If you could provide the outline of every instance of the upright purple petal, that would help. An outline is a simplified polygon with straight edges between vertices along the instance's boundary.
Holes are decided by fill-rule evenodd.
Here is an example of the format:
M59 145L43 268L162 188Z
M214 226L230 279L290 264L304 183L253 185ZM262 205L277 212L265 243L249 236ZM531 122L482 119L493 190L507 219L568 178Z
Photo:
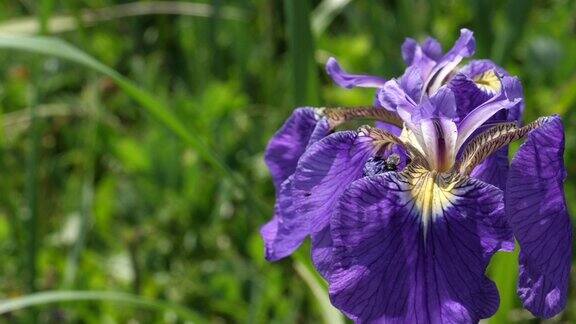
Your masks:
M436 61L437 61L441 58L443 53L441 44L435 39L431 37L427 37L423 43L422 44L422 51L430 58Z
M420 69L416 67L412 66L407 68L405 72L399 81L400 88L402 88L407 95L415 102L419 102L423 89L423 80Z
M434 93L444 82L446 78L462 60L462 59L473 55L475 50L475 40L472 31L465 29L461 29L461 34L452 49L445 54L437 63L428 76L425 84L425 88L428 92L430 94Z
M494 96L494 94L486 92L479 88L471 77L463 73L459 73L452 77L448 85L455 95L457 106L457 111L458 121L461 120L475 108L481 105Z
M364 75L350 74L344 71L336 59L331 57L328 60L326 64L326 69L327 73L332 79L335 83L341 87L349 89L356 87L375 88L379 88L383 86L386 80L382 78L374 76Z
M280 191L281 184L294 172L299 159L311 141L314 142L328 134L330 129L327 121L319 116L314 108L305 107L296 109L289 118L273 137L268 144L265 155L265 161L271 173L277 191Z
M404 42L401 47L401 51L402 57L407 66L411 66L414 62L415 58L417 54L415 53L420 50L421 50L420 46L417 41L411 38L407 38Z
M273 235L263 236L266 241L267 258L272 261L280 259L292 253L308 235L312 235L314 242L318 242L321 247L326 244L329 238L315 237L324 231L329 224L329 218L340 195L348 184L362 176L365 163L373 153L374 149L372 138L352 131L334 133L310 146L301 158L293 175L283 183L277 200L275 221L276 229ZM273 225L269 225L262 234L272 233Z
M457 108L454 94L450 88L446 87L441 87L429 100L425 100L420 109L420 117L425 119L432 118L439 118L443 117L447 118L452 119L456 117L456 112Z
M476 82L485 82L487 72L493 71L499 76L508 76L509 74L502 68L489 60L473 60L461 69L457 75L453 77L449 83L449 87L452 89L456 96L458 121L462 120L468 114L474 109L492 99L495 95L481 89L476 84ZM505 188L508 169L508 147L505 147L495 153L476 167L471 176L496 186L501 189ZM508 109L499 111L483 123L489 125L500 122L516 122L520 124L524 107L524 101L522 101ZM496 94L505 97L523 97L521 85L518 81L511 87L504 87L504 91L509 91L511 94Z
M451 191L444 193L451 198L434 206L428 228L419 202L422 198L414 186L418 181L405 175L392 172L356 180L342 196L336 213L332 218L331 229L334 242L332 275L329 279L332 303L355 321L363 323L472 323L492 315L498 307L499 297L495 284L484 275L490 257L499 249L509 250L513 245L511 232L505 223L502 192L494 187L472 179L459 181Z
M480 59L478 60L472 60L467 64L461 68L459 72L464 74L471 78L474 78L490 70L494 70L498 75L505 76L509 76L509 73L504 69L492 61L487 59Z
M458 126L458 136L457 149L459 149L470 136L490 118L500 111L509 109L515 106L522 101L521 89L522 89L520 82L517 77L504 77L502 80L502 95L491 99L473 110L462 119Z
M397 136L401 135L401 129L398 127L394 125L387 123L379 121L376 121L375 125L379 128L387 131ZM374 107L377 109L385 109L381 104L378 97L378 91L375 96L374 103Z
M386 109L393 111L397 111L399 107L401 107L409 111L416 107L417 104L405 90L398 81L393 79L386 82L382 88L378 90L377 95L378 100L380 105Z
M527 140L520 148L512 162L506 187L506 213L520 247L520 271L518 285L518 293L525 307L538 317L549 318L559 313L566 305L569 275L571 264L572 232L563 186L566 175L563 159L564 145L564 133L562 123L559 117L550 117L550 121L530 133Z
M407 38L402 46L402 56L405 62L409 67L419 71L422 78L427 78L430 72L436 64L439 57L438 50L433 42L428 40L421 46L413 39ZM439 49L441 56L441 46Z

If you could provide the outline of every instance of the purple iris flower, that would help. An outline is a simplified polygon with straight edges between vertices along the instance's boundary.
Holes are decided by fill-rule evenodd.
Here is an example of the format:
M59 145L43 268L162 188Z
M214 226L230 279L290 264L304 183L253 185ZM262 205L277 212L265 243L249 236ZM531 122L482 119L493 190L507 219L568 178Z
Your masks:
M378 89L376 107L338 108L298 108L270 142L265 157L278 192L274 218L260 230L265 242L267 259L273 261L288 256L309 236L312 240L312 257L317 270L329 281L331 302L356 322L415 323L473 323L493 315L499 304L498 290L485 272L492 255L498 251L513 251L515 239L520 245L518 293L525 307L538 317L550 318L565 308L571 257L572 231L563 189L566 173L563 162L564 134L562 122L558 116L542 117L522 127L523 95L520 81L490 61L473 61L459 69L460 62L473 54L475 45L471 31L463 29L454 47L444 55L438 42L430 38L421 44L409 39L403 44L402 53L408 67L400 79L387 79L345 73L335 59L328 60L327 70L337 84L344 87L373 87ZM376 120L381 127L362 126L357 130L334 131L336 127L358 118ZM509 165L507 144L520 139L525 141Z

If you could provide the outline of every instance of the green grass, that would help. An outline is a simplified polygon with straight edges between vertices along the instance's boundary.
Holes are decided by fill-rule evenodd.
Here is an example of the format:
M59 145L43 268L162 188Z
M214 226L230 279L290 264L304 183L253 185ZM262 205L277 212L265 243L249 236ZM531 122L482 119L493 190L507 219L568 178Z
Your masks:
M11 0L0 3L0 72L0 235L0 300L1 322L169 322L254 323L337 322L343 319L328 303L325 283L309 268L307 245L294 257L271 265L264 260L259 227L273 215L274 189L262 158L267 141L297 105L364 105L373 102L373 90L340 90L325 76L323 64L328 56L336 56L348 70L393 77L404 69L399 50L404 37L436 36L447 49L465 25L476 30L479 55L492 58L523 80L527 104L525 120L530 121L541 115L560 113L566 125L566 164L569 174L565 187L569 198L576 193L576 95L576 35L573 27L576 10L575 1L434 1L412 0L378 1L301 1L231 0L170 2L143 1L127 5L120 0L46 1ZM491 323L530 322L531 316L521 309L515 293L516 257L498 254L488 271L501 290L501 307ZM559 319L565 322L576 322L576 292L572 290L567 311ZM568 198L572 215L576 215L576 205Z

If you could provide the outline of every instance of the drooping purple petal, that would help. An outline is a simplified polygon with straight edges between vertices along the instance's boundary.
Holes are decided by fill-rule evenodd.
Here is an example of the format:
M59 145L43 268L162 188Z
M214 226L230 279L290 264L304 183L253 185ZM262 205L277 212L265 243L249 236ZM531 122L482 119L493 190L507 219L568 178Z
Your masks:
M494 284L484 274L490 257L499 249L509 250L514 246L510 228L505 224L502 192L494 187L475 180L467 180L457 183L449 195L450 199L440 207L436 207L425 236L423 216L417 202L421 199L412 197L413 187L411 179L400 174L391 172L355 181L342 196L337 211L332 219L331 229L334 242L332 275L329 279L332 303L351 318L361 323L383 322L388 323L471 323L490 316L496 311L499 301L498 293Z
M311 254L313 263L317 271L325 278L329 278L331 273L332 261L332 251L333 243L330 232L330 227L328 224L324 229L312 236L312 245Z
M330 129L327 121L319 116L314 108L296 108L290 117L272 138L268 144L265 155L265 161L271 173L277 191L279 191L282 183L294 172L298 161L301 156L310 142L314 142L324 137L329 133Z
M372 138L352 131L346 131L332 134L310 146L299 160L298 165L293 175L282 184L282 188L277 199L275 220L276 230L272 231L274 223L264 229L263 236L266 241L267 259L273 261L280 259L289 255L297 248L308 235L312 235L314 243L314 236L322 231L328 226L330 215L333 210L339 196L349 183L361 177L364 165L374 150ZM316 240L324 242L321 237Z
M327 73L332 79L335 83L341 87L349 89L356 87L375 88L379 88L383 86L386 81L385 79L379 77L366 75L350 74L344 71L336 59L331 57L328 60L326 64L326 69Z
M571 264L572 228L570 223L563 186L566 175L563 159L564 145L564 131L560 117L550 117L550 121L530 133L526 141L520 148L512 162L506 188L506 213L520 247L520 271L518 285L518 293L525 307L538 317L549 318L559 313L565 307L566 303L569 275Z

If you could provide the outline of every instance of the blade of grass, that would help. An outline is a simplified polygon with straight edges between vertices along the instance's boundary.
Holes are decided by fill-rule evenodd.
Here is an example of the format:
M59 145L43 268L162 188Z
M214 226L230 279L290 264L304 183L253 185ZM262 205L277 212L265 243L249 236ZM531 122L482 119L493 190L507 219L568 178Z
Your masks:
M480 14L475 14L473 18L473 28L476 39L477 49L476 55L479 57L484 57L489 55L494 38L494 34L492 28L492 22L494 14L494 3L490 0L472 0L472 7L476 13L482 13Z
M49 23L51 16L54 4L54 0L42 0L39 4L39 16L38 14L39 22L39 30L41 34L46 35L49 33Z
M38 152L40 144L40 133L37 112L38 98L40 90L32 85L29 85L28 92L29 113L30 121L30 135L27 148L25 174L25 195L27 205L25 211L25 219L24 223L27 240L25 260L22 270L25 274L25 282L28 292L32 293L37 290L36 281L38 270L38 238L39 234L38 227L38 216L39 212L38 203ZM34 311L27 314L28 320L36 323L38 314ZM41 79L40 73L36 73L34 78ZM39 70L37 63L34 69Z
M251 195L252 193L246 180L229 168L221 158L212 150L204 142L194 131L190 131L170 109L167 104L158 99L148 92L140 88L130 80L111 68L101 63L89 55L64 41L55 38L47 37L19 36L0 36L0 49L7 49L18 50L52 56L71 61L89 68L106 75L113 79L119 87L157 121L177 136L197 152L202 159L223 175L228 177L238 185L246 189L246 193ZM251 200L260 205L258 197L251 196Z
M301 277L308 286L316 299L320 308L324 322L330 324L344 324L344 318L338 310L331 305L325 286L318 280L320 280L309 267L305 265L305 263L297 259L294 263L294 267L299 276Z
M311 19L311 23L313 34L317 37L323 34L324 32L334 19L352 0L324 0L313 10Z
M28 149L26 161L26 176L25 193L27 204L25 219L25 226L27 233L27 251L25 268L27 289L30 293L36 291L37 256L38 240L38 184L37 180L38 152L40 137L40 133L38 127L38 123L37 110L36 106L38 102L37 97L37 89L30 89L29 100L30 105L29 114L31 123L30 128L30 136L28 140Z
M94 198L94 189L96 162L94 150L98 143L97 127L100 121L99 114L99 101L96 83L94 82L88 86L82 95L83 106L87 107L93 117L85 120L86 125L82 131L80 143L84 149L83 153L85 166L83 183L80 195L80 220L79 231L73 246L68 254L66 266L64 274L64 287L71 288L75 286L75 281L81 254L84 249L87 235L91 223Z
M318 89L319 91L318 78L316 73L314 57L314 45L310 25L310 5L308 0L284 0L286 15L290 62L291 66L292 88L292 106L307 105L317 105L319 102Z
M205 321L201 316L189 309L180 305L164 301L147 299L141 296L118 292L102 291L46 291L32 294L16 298L0 301L0 314L3 314L30 307L62 302L94 301L111 302L127 304L164 312L173 312L182 318L192 322L204 323Z
M195 17L208 18L212 17L214 9L211 5L202 3L195 3L172 1L153 1L149 2L138 2L122 4L98 9L84 10L80 11L77 18L73 15L59 15L50 17L50 19L44 21L48 30L53 34L66 32L75 30L79 28L79 24L78 17L83 25L90 26L102 22L130 17L134 17L148 15L182 15ZM23 17L9 20L0 24L0 34L12 35L16 34L23 35L34 35L40 31L42 23L35 17ZM247 13L237 8L230 6L223 6L220 10L219 17L224 19L233 20L246 20Z

